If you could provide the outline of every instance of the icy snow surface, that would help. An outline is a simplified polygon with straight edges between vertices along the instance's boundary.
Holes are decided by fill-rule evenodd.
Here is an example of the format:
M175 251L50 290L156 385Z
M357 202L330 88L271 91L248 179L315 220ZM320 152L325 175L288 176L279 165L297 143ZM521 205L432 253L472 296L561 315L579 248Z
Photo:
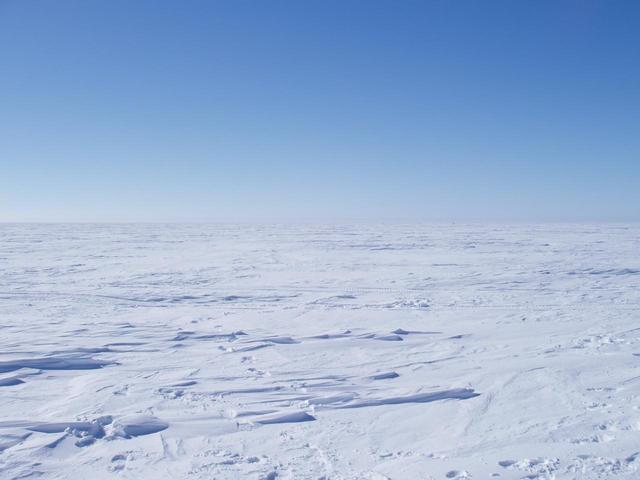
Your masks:
M640 479L640 227L631 225L361 225L357 226L225 225L0 225L0 478L91 479L579 479Z

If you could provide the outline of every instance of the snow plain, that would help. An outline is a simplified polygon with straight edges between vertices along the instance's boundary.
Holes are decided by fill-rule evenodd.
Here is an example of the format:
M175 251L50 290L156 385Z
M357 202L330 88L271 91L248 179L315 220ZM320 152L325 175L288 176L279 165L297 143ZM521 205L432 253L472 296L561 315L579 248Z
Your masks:
M640 470L640 225L367 225L348 226L234 225L13 225L0 225L0 478L183 479L638 479Z

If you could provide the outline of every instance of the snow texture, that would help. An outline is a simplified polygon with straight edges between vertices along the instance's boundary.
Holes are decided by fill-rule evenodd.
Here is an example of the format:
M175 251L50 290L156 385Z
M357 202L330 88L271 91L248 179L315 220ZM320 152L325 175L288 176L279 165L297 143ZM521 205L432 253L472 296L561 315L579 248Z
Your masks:
M0 478L185 479L640 479L640 226L634 225L263 225L4 225L0 232Z

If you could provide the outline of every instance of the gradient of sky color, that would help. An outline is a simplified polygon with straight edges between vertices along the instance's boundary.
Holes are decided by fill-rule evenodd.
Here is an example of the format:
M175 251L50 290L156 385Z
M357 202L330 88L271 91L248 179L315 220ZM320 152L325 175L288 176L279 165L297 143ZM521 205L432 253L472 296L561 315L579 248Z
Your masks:
M0 0L0 221L339 221L362 220L403 221L639 221L640 215L640 2L573 0L512 1L300 0L296 1Z

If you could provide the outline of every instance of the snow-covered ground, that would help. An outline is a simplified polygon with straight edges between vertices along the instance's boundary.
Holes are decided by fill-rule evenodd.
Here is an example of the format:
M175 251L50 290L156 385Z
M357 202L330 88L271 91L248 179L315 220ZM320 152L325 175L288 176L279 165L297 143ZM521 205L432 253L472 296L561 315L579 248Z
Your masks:
M269 226L243 225L0 225L0 478L66 479L432 479L640 479L640 225L538 225L486 226L452 225Z

